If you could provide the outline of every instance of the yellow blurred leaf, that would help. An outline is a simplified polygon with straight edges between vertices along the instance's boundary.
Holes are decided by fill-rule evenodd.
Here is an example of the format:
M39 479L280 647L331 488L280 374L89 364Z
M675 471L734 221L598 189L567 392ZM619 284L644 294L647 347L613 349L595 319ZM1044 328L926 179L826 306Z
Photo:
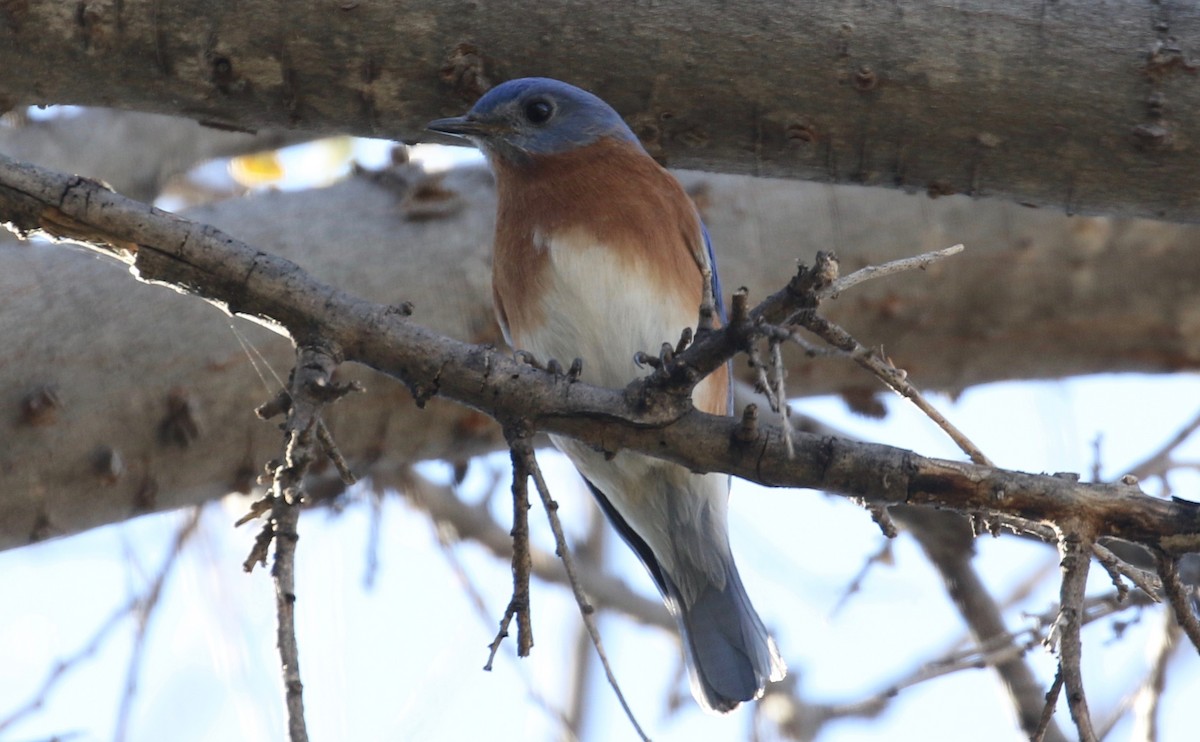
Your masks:
M276 151L269 151L235 157L231 160L229 168L231 177L241 185L248 187L260 186L278 181L284 176L284 169Z

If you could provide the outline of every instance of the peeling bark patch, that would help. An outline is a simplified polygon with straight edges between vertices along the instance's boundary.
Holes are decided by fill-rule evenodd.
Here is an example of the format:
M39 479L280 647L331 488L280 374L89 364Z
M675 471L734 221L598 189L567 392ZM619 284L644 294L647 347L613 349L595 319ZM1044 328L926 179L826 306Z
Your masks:
M385 311L386 315L391 315L403 317L408 317L412 315L415 307L413 303L409 301L404 301L399 304L388 305Z
M1165 94L1160 91L1155 91L1148 96L1146 100L1147 112L1150 117L1155 119L1162 118L1165 114L1167 102L1167 98Z
M0 22L16 34L20 33L24 25L29 9L29 4L28 0L0 0Z
M878 84L878 76L870 66L863 65L856 70L853 76L853 82L855 89L861 92L867 92L875 89Z
M1149 151L1167 148L1173 143L1173 137L1169 128L1160 123L1139 124L1131 130L1136 143L1140 149Z
M818 141L820 137L818 131L815 126L807 122L797 122L788 125L785 130L785 137L790 145L797 146L813 143Z
M19 420L22 425L33 427L49 426L55 424L58 419L58 411L63 407L56 388L52 385L42 385L25 396L20 403L20 411Z
M489 63L485 56L476 45L466 42L460 42L448 54L440 71L442 81L451 87L456 95L469 102L473 102L494 86L491 77L487 70Z
M210 61L211 74L210 79L212 83L222 94L229 95L238 90L242 87L234 70L233 62L227 57L222 55L214 55Z
M1147 77L1156 82L1161 80L1170 73L1179 72L1186 72L1194 75L1200 67L1200 63L1188 57L1173 36L1154 41L1147 53L1146 60L1142 68L1143 74Z
M671 137L672 142L677 142L690 149L699 149L707 146L709 142L709 136L705 130L699 127L692 127L676 134Z
M382 73L382 64L376 56L370 54L364 61L361 67L361 77L363 82L369 84L374 82L379 79Z
M243 495L249 495L256 483L258 473L251 461L243 461L234 472L230 485L231 490Z
M109 485L117 484L124 472L124 462L119 452L110 446L101 445L92 454L92 470L104 484Z
M99 46L105 37L104 27L104 16L108 3L97 0L82 0L76 4L75 13L75 22L77 26L77 37L85 50L90 51Z
M28 535L28 543L32 544L45 540L54 534L54 527L44 509L40 509Z
M956 192L955 188L947 182L943 181L933 181L928 184L926 191L927 195L932 199L937 198L941 196L954 195Z
M132 505L134 513L144 513L149 512L155 509L157 505L157 497L159 489L157 482L152 476L146 475L133 496Z
M195 401L187 390L176 388L169 393L167 401L167 413L159 424L157 433L160 443L185 448L200 436L201 431Z

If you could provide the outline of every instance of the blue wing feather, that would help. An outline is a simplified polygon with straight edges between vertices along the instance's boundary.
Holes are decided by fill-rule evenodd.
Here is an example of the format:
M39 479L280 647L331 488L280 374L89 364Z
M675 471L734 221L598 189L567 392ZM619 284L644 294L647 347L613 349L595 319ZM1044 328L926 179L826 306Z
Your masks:
M706 225L700 220L701 231L707 253L712 279L712 289L717 312L723 326L727 324L728 319L724 303L721 283L714 250ZM728 361L726 365L729 372L730 383L728 388L727 407L729 415L734 413L734 388L732 382L733 374L732 361Z
M710 236L705 225L701 219L700 224L705 247L708 257L712 278L712 288L717 311L723 325L727 322L727 317L723 299L722 289L714 251Z

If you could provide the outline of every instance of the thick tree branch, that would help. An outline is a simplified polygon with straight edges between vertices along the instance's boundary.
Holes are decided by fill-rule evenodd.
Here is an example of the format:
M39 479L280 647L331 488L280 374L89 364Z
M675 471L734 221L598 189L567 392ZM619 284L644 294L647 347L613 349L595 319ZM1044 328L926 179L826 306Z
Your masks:
M972 249L927 271L872 281L822 305L822 313L887 354L926 388L956 390L987 381L1122 371L1158 372L1197 367L1200 333L1192 275L1200 275L1199 229L1155 222L1072 218L1005 204L952 197L935 200L877 189L679 173L704 211L727 287L748 286L756 299L777 289L780 267L833 245L846 273L962 239ZM290 343L258 327L231 321L188 297L129 282L120 267L77 250L30 248L9 238L0 243L0 343L12 352L0 353L0 468L0 549L87 528L140 512L196 504L248 486L276 444L274 432L247 412L274 390L294 358ZM325 190L257 194L194 210L189 218L215 225L267 251L293 259L321 279L373 301L412 300L428 327L471 342L501 342L490 304L489 244L495 205L490 175L469 167L433 177L403 165L377 173L361 173ZM365 472L376 465L434 458L457 460L504 447L499 429L480 413L433 399L431 415L418 410L402 386L351 366L342 371L369 384L371 395L349 399L332 410L328 421L346 455ZM791 395L841 393L862 405L885 390L845 361L785 350ZM119 475L98 473L90 463L99 446L109 446L124 463ZM139 374L119 373L134 358ZM1130 285L1155 287L1155 291L1128 291ZM420 424L422 437L405 433Z
M615 105L652 150L677 166L903 187L936 193L991 194L1072 211L1116 213L1196 220L1200 212L1190 195L1200 189L1197 149L1200 90L1195 84L1200 14L1157 4L991 0L964 6L935 3L831 5L774 0L736 7L702 0L668 0L611 13L604 4L430 2L304 4L280 8L264 0L227 5L199 1L88 3L69 13L58 0L5 3L0 13L0 108L45 103L103 104L188 116L221 126L248 129L280 127L409 139L419 137L426 120L454 111L501 79L547 73L593 89ZM611 75L614 42L622 38L620 83Z
M59 238L85 241L95 249L131 262L143 280L180 287L289 332L300 343L319 337L340 347L346 358L400 378L420 402L439 394L501 419L526 419L539 429L578 438L604 450L630 449L665 458L701 471L724 471L769 486L811 487L881 502L934 505L966 512L1001 513L1036 522L1078 521L1100 536L1112 536L1142 543L1174 556L1200 549L1200 509L1193 505L1149 498L1130 485L1083 484L1070 477L1040 476L923 457L900 449L796 433L796 456L788 459L779 430L763 424L750 440L738 421L689 410L678 416L646 414L630 406L623 392L592 387L522 365L492 348L457 342L414 324L398 307L372 304L315 281L290 262L265 254L217 231L127 200L91 182L0 159L0 210L18 233L47 232Z

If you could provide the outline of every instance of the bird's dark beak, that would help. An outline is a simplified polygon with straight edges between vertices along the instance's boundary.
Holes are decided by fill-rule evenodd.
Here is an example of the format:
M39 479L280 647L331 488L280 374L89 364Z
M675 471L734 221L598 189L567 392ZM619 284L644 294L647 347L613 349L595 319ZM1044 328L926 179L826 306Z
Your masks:
M486 136L494 131L495 127L473 118L468 115L439 119L429 122L426 127L427 130L463 137L481 137Z

